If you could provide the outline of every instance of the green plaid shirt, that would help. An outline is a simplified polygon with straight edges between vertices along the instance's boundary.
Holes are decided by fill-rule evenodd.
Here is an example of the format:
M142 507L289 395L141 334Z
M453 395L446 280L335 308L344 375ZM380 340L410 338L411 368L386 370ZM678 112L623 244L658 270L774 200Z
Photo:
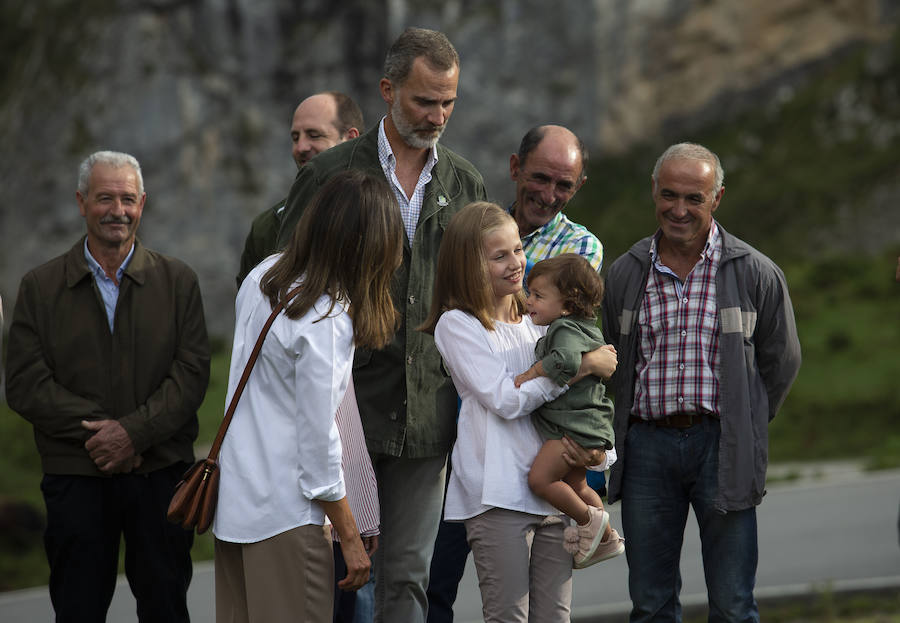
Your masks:
M603 259L603 248L601 243L587 228L568 220L561 211L550 221L546 225L522 238L523 247L525 252L529 269L535 262L565 253L575 253L585 257L599 274ZM514 211L514 206L510 206L510 213Z

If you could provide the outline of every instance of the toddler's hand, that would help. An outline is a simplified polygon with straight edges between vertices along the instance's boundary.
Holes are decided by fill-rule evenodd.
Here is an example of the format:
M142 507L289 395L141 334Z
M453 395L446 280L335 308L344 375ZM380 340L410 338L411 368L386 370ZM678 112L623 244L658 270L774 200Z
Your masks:
M514 380L514 383L517 388L521 386L525 382L541 376L541 369L538 368L540 361L524 372L516 376Z

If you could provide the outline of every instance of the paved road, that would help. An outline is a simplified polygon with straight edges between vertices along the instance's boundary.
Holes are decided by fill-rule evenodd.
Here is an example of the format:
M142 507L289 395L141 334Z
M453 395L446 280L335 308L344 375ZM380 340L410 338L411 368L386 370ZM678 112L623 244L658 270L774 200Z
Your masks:
M900 498L900 470L870 473L862 473L852 465L840 464L828 467L796 467L807 472L799 480L772 485L759 512L760 560L756 593L762 596L822 589L875 585L900 587L900 550L897 531L898 502ZM627 612L629 605L626 581L627 569L624 556L574 573L573 619L586 620L599 615ZM46 587L0 594L0 621L7 623L28 623L52 620ZM682 557L683 601L687 604L706 601L696 522L690 517ZM193 623L213 623L213 576L211 563L195 566L195 577L189 596ZM480 623L480 596L471 559L461 586L456 609L456 621L460 623ZM108 620L112 623L135 623L134 602L123 579L118 586ZM621 527L619 504L610 507L613 524ZM778 472L791 472L793 467L779 466Z

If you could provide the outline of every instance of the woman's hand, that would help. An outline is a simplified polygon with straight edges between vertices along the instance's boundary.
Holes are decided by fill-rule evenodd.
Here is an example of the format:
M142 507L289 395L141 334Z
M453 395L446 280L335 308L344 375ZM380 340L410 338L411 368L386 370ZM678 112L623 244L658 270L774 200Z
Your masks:
M608 380L616 370L617 364L617 351L613 345L608 344L591 351L587 352L582 355L582 360L577 374L567 384L572 385L588 375L593 375L603 379Z
M336 584L341 590L350 591L356 591L369 581L371 563L367 549L357 530L356 524L345 497L335 501L328 501L318 500L332 524L332 528L340 536L340 545L347 568L347 575ZM377 548L377 537L366 537L367 539L374 538L374 547L371 551ZM369 541L370 547L373 541Z
M367 583L370 576L371 562L367 549L357 532L355 538L347 539L341 538L340 544L347 570L347 575L336 584L342 591L356 591ZM377 548L377 537L374 537L376 541Z
M362 540L364 548L366 552L369 557L373 556L379 545L378 535L373 535L371 536L362 536Z

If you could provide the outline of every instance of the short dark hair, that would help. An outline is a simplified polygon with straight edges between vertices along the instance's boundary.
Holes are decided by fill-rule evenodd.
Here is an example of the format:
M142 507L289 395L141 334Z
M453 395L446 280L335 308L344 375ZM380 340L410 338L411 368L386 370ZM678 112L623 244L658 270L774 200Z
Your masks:
M335 91L328 91L327 94L333 97L336 105L337 114L336 115L335 126L341 136L347 133L352 128L356 128L361 134L364 130L364 124L363 115L361 110L354 100L344 93Z
M384 65L384 75L394 86L401 86L408 76L416 58L424 57L430 66L440 70L448 70L459 65L459 57L457 51L447 37L442 33L437 31L419 28L407 28L392 45L387 54Z
M520 144L517 156L519 161L519 166L524 166L528 156L538 145L543 139L546 133L546 125L532 127L525 135ZM581 139L573 133L576 141L576 146L579 151L581 158L581 171L578 179L583 179L586 175L587 164L589 156L587 148Z
M549 280L560 292L564 306L574 317L594 318L596 309L601 305L604 290L603 281L587 260L583 256L573 253L565 253L537 262L530 270L528 276L529 288L535 279L542 276Z

